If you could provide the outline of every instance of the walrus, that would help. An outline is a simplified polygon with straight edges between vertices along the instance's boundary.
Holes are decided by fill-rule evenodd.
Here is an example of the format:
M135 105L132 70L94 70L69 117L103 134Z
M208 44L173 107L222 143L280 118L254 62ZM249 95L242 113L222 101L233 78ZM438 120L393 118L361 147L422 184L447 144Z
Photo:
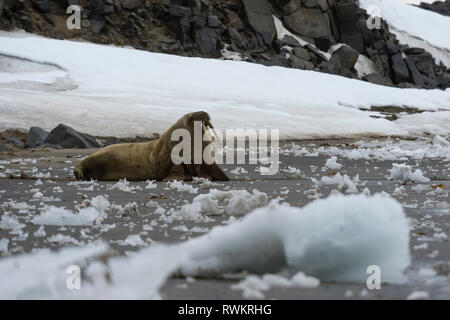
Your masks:
M177 180L190 181L195 177L205 178L214 181L229 181L228 177L215 161L211 164L206 164L202 159L201 164L192 164L188 163L174 164L171 157L172 149L179 142L171 140L172 133L177 129L187 129L193 138L194 126L194 121L201 121L203 134L209 128L214 130L208 113L203 111L199 111L186 114L161 135L159 139L141 143L127 143L110 145L101 149L84 159L81 163L77 165L74 171L75 178L78 180L88 180L93 179L101 181L113 181L125 178L130 181L156 180L161 181L170 181ZM210 142L202 142L202 151L204 150Z

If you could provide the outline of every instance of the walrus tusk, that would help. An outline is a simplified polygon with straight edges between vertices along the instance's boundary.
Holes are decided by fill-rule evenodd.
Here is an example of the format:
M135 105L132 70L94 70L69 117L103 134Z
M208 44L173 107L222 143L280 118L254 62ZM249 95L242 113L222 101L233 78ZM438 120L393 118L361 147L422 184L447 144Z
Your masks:
M172 141L172 133L178 129L185 129L191 132L191 136L194 137L194 124L192 120L200 120L204 123L202 129L210 128L217 139L217 134L211 122L208 114L203 111L190 113L185 115L161 135L159 139L150 141L145 143L128 143L111 145L101 149L86 158L79 164L75 167L74 174L77 180L85 180L94 179L102 181L112 181L126 178L131 181L148 180L191 180L193 176L204 177L217 181L225 181L230 180L223 171L216 163L196 165L192 163L182 163L182 165L175 165L172 159L172 150L180 141ZM190 170L198 166L202 170ZM202 145L203 150L207 147L208 143Z

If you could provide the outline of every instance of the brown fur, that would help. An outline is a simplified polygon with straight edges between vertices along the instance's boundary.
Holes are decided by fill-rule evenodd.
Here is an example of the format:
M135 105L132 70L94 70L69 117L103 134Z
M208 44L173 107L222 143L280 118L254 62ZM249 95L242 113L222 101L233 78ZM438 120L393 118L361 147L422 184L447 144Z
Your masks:
M189 129L193 138L194 126L194 121L201 121L205 124L211 121L208 113L201 111L187 114L178 120L175 124L162 134L159 139L143 143L127 143L108 146L99 150L82 161L74 170L75 177L79 180L87 180L91 179L111 181L127 178L126 179L131 181L148 180L157 180L161 181L176 180L192 180L193 177L201 177L219 181L225 181L229 180L227 176L223 171L216 163L209 165L204 163L196 165L188 164L174 165L171 159L172 149L179 141L171 141L171 136L173 131L180 128ZM203 148L207 147L208 143L203 143Z

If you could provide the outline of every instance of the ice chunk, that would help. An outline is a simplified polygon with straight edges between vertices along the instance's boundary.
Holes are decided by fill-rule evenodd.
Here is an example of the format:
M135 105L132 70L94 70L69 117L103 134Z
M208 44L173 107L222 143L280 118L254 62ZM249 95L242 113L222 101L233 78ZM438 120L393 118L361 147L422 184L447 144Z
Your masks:
M390 180L395 179L404 180L409 179L413 181L420 182L428 182L431 180L425 177L424 177L420 169L416 169L413 173L410 166L404 163L402 164L393 163L393 167L390 170L390 174L388 178Z
M337 158L336 156L332 156L331 158L326 161L325 166L326 167L330 169L337 170L341 169L342 165L342 164L337 163Z
M402 271L410 264L409 241L409 224L400 204L394 199L379 195L369 197L362 195L343 196L335 195L323 200L317 200L301 209L272 203L266 207L255 210L240 221L228 226L214 228L207 235L191 240L183 245L184 250L189 253L189 258L182 266L182 270L187 276L204 272L220 272L238 269L243 269L253 272L274 272L286 268L296 271L301 271L323 280L346 281L366 281L366 267L375 263L383 270L383 280L389 282L402 282L404 278Z
M98 210L93 207L89 207L80 209L78 213L74 213L74 212L63 207L48 206L40 215L34 217L31 221L35 224L42 225L91 225L100 214Z

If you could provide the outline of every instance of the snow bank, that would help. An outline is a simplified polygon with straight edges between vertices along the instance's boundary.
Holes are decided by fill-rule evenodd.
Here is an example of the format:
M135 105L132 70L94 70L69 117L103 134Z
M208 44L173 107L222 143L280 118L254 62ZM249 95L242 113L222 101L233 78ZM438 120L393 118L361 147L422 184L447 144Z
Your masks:
M38 62L48 62L59 66L63 73L79 88L68 90L58 90L61 77L44 71L34 73L31 82L36 84L36 88L22 85L19 79L26 79L23 73L0 72L0 77L15 75L17 79L0 84L0 130L12 127L26 129L37 124L46 129L51 129L59 123L64 122L81 131L96 135L129 136L140 135L149 136L154 132L161 133L183 114L196 110L204 110L210 113L217 129L280 128L280 139L297 138L321 138L369 136L408 135L421 133L430 125L436 126L437 134L445 135L450 132L450 122L426 118L427 111L418 115L423 121L417 126L418 120L405 120L400 126L398 121L372 118L371 113L358 110L375 106L407 106L427 110L450 110L450 91L406 89L379 86L365 82L317 72L266 66L244 62L182 57L80 42L49 39L23 33L0 32L0 53L26 58ZM445 112L435 112L436 118Z
M440 14L403 3L397 0L359 0L360 8L366 9L371 5L379 7L381 11L381 17L386 20L393 32L407 34L410 39L418 38L424 41L425 46L445 49L441 51L447 54L443 56L434 56L448 67L450 67L450 39L448 32L450 25L450 17L445 16ZM406 41L406 44L410 44L407 37L400 37L400 41ZM417 42L412 42L411 46L417 45Z
M410 264L409 243L409 225L401 206L396 200L378 195L371 197L342 195L314 201L303 208L291 207L274 203L255 210L240 221L226 226L215 227L206 235L175 245L157 245L142 250L132 257L110 258L106 266L96 262L93 257L106 254L109 250L101 245L72 249L64 249L56 253L45 251L2 259L0 263L0 273L9 277L0 277L0 298L125 298L129 299L144 298L157 298L159 289L168 277L176 271L193 276L241 270L246 270L253 273L272 273L284 270L296 275L290 280L299 285L318 285L317 281L298 273L300 271L324 281L338 281L365 282L367 278L366 270L369 265L378 265L382 271L382 281L395 283L404 281L403 270ZM81 290L69 290L65 287L67 276L65 269L72 264L81 265L89 276L83 283ZM106 282L107 275L112 279Z

